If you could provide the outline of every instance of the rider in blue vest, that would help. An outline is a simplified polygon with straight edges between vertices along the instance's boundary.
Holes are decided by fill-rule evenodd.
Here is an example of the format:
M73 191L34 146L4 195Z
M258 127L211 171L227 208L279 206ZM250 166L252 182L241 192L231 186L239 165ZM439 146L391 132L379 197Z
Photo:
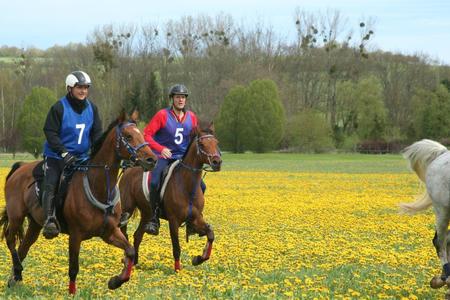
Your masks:
M58 186L61 174L65 166L70 166L79 159L87 159L89 150L93 144L102 134L102 127L97 108L91 101L87 99L89 88L91 85L91 80L88 74L82 71L75 71L66 76L66 86L67 94L52 106L48 112L44 127L44 131L46 138L44 149L45 177L42 200L43 208L46 215L46 220L44 224L43 233L44 237L48 239L56 237L59 233L60 229L55 215L54 206L55 193Z
M158 235L160 226L159 219L159 202L158 187L161 174L168 164L174 160L181 159L187 150L190 142L190 134L192 129L196 127L198 123L196 115L191 111L185 110L186 101L189 93L186 87L181 84L176 84L170 88L169 96L172 101L172 106L158 111L150 121L144 130L144 138L149 144L151 148L159 158L156 165L151 174L150 195L150 201L153 211L153 216L149 223L144 225L144 230L153 235ZM202 180L202 191L206 188Z

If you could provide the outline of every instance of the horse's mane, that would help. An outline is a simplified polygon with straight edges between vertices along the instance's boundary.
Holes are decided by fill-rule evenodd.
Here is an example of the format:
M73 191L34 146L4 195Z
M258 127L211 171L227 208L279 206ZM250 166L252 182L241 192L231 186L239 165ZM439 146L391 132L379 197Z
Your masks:
M104 132L101 137L96 140L93 145L91 149L91 157L93 157L97 154L106 138L108 134L115 126L119 124L119 120L117 119L113 121Z

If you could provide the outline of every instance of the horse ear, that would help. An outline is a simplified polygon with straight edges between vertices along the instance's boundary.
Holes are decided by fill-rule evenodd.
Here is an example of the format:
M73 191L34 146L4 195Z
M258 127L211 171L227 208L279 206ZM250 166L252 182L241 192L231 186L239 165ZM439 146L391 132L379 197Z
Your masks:
M130 120L134 122L135 123L137 123L139 119L139 112L135 109L131 115L130 118Z
M122 108L120 113L117 119L119 123L123 123L127 118L127 116L126 112L124 108Z
M215 132L215 128L214 123L215 122L211 121L208 127L210 131L214 133Z

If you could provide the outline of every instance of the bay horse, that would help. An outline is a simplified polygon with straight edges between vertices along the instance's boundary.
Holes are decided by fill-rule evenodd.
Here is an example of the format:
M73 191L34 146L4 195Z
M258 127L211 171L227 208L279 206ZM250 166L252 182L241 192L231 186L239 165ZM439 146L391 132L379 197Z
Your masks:
M220 171L222 161L217 139L214 134L214 127L212 123L202 128L198 127L192 130L188 149L181 161L176 165L168 182L161 202L162 218L168 220L174 260L174 270L178 272L181 268L180 260L179 227L186 221L186 239L191 234L198 233L200 237L206 235L207 242L202 255L195 256L192 260L192 265L199 265L210 258L214 236L213 228L203 219L204 197L200 184L202 178L203 164L209 165L213 171ZM123 212L131 216L137 207L140 211L141 219L137 229L134 233L135 263L138 263L139 246L144 234L144 225L152 218L153 211L143 191L143 169L134 167L126 170L119 183ZM126 236L126 224L121 228Z
M121 211L120 203L116 184L121 159L131 159L145 169L152 169L157 158L151 150L133 121L127 121L126 113L122 112L120 116L113 122L94 145L92 151L91 159L86 166L85 170L75 172L68 187L62 213L66 225L61 232L69 234L69 294L76 294L76 279L79 269L79 255L81 242L96 236L100 237L106 242L124 250L125 254L123 261L124 267L119 275L111 277L108 283L109 289L115 289L119 287L130 278L134 259L134 249L118 227ZM6 206L0 221L3 226L3 233L13 262L12 275L8 282L9 288L22 279L22 262L26 257L29 250L38 237L45 221L45 214L40 204L34 188L35 180L31 172L39 162L32 162L28 163L16 162L6 178L5 189ZM23 223L28 216L28 226L25 236L23 236ZM16 246L17 240L21 241L17 251Z
M450 219L450 153L446 147L435 141L425 139L414 143L403 150L403 156L409 161L410 167L417 175L421 181L425 183L426 189L422 196L412 203L400 203L400 207L401 211L410 214L425 210L433 205L435 216L435 235L433 239L433 243L442 266L442 275L434 276L429 285L433 288L439 288L445 285L450 286L450 256L449 245L450 239L448 235L448 227ZM446 299L450 299L450 290L446 295Z

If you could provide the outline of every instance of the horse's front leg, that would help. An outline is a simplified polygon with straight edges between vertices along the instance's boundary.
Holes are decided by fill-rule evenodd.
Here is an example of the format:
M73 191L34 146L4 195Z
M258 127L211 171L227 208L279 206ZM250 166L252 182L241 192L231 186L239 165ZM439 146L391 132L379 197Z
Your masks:
M194 228L199 235L202 236L206 235L207 237L207 242L203 251L203 253L200 257L200 255L193 257L192 262L194 266L198 265L209 259L212 251L212 246L214 239L214 233L211 226L204 221L202 217L195 219L193 223Z
M173 252L174 262L174 268L176 272L180 270L181 268L180 260L180 256L181 250L179 242L179 224L177 221L173 220L169 220L169 224L170 232L171 239Z
M71 232L69 238L69 277L70 281L69 282L69 294L75 295L76 291L76 278L79 271L79 257L81 241L81 235L78 233Z
M143 238L145 232L144 229L144 223L142 219L141 220L138 226L138 227L134 233L133 238L134 236L133 243L133 244L135 251L134 265L136 265L138 264L139 254L139 248Z
M131 276L132 269L134 262L135 252L134 248L128 241L121 231L117 226L111 234L108 239L104 239L106 242L124 250L125 252L125 256L123 260L124 266L120 274L115 276L111 277L108 283L108 289L118 289L121 285L129 280Z

